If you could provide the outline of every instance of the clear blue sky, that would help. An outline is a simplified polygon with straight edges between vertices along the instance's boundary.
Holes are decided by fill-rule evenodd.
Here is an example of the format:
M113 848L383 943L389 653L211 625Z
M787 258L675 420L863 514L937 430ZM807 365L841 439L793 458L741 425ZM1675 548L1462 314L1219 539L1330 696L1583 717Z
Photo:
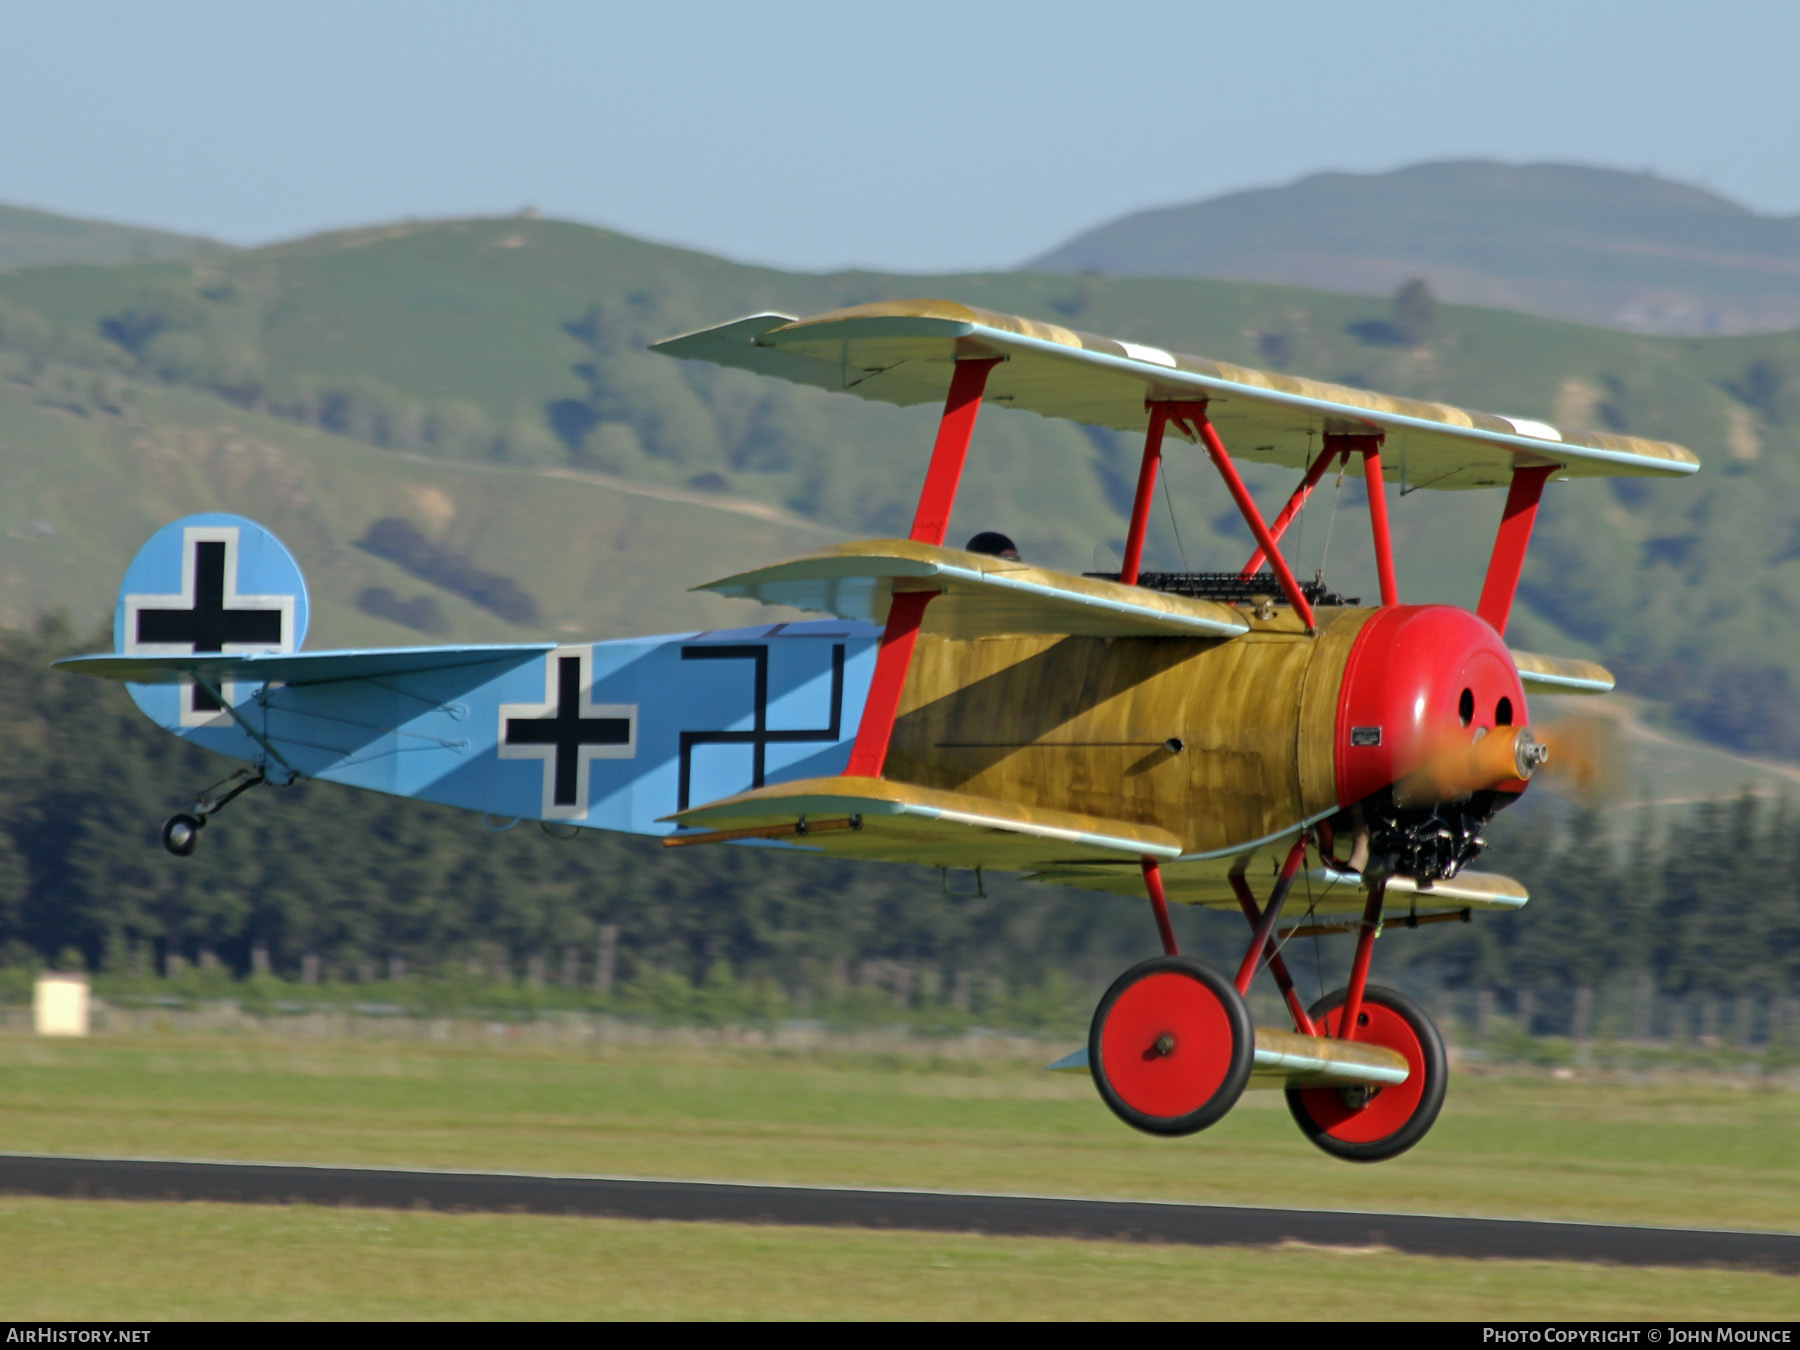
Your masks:
M1705 185L1763 211L1800 212L1800 5L1764 0L1693 4L1510 0L1505 3L1061 4L576 3L572 0L253 3L21 2L6 6L0 62L0 201L254 242L387 218L506 212L528 203L545 211L750 260L817 269L858 264L913 271L1010 265L1124 211L1285 181L1319 169L1377 170L1433 157L1575 161L1657 172Z

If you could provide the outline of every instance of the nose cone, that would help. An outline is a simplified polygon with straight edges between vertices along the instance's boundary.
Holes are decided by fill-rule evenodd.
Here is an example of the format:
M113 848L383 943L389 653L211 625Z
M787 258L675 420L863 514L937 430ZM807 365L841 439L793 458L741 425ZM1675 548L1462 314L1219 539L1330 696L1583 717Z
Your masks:
M1473 750L1499 730L1503 733L1489 750L1507 746L1506 754L1458 754L1458 761L1514 765L1516 732L1528 723L1524 692L1510 652L1497 632L1473 613L1450 606L1399 606L1381 609L1364 625L1349 655L1340 694L1336 732L1335 769L1339 804L1348 806L1443 761L1446 751ZM1491 780L1466 786L1523 789L1523 782L1501 770Z

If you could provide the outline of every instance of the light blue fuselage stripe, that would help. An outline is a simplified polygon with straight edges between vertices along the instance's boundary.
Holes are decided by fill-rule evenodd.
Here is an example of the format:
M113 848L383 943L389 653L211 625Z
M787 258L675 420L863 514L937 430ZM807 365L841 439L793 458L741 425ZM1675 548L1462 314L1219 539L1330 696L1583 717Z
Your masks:
M234 711L304 777L454 806L499 818L562 820L583 827L658 836L673 832L666 819L680 808L726 798L757 786L839 774L845 769L873 672L880 630L871 624L819 621L548 648L420 649L422 669L406 670L407 650L301 654L267 661L303 683L237 684ZM602 745L600 731L567 752L579 756L577 800L558 800L557 747L542 739L554 720L560 661L583 665L581 727L630 726ZM1024 832L1131 855L1186 862L1248 853L1309 827L1328 812L1260 840L1195 855L1101 831L1040 827ZM227 722L179 727L157 718L178 735L233 758L256 761L262 753L247 730ZM975 828L1017 829L1016 823L972 812L903 803L898 813L957 821ZM262 664L245 658L238 671Z

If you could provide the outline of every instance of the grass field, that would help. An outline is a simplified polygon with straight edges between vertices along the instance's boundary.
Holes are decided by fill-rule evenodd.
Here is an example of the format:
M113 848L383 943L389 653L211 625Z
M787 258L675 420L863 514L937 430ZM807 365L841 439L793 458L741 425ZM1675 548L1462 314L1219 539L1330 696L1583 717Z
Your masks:
M175 1036L48 1042L0 1038L0 1148L17 1151L314 1161L1058 1193L1788 1230L1800 1223L1800 1094L1690 1080L1634 1084L1459 1073L1437 1128L1418 1149L1387 1165L1355 1168L1315 1152L1291 1123L1279 1094L1252 1092L1218 1128L1184 1141L1157 1140L1128 1131L1105 1111L1085 1079L1041 1072L1059 1046L886 1043L801 1052L666 1038L655 1044L558 1047L525 1043L317 1042Z
M1800 1305L1800 1280L1770 1274L1719 1270L1669 1270L1403 1257L1381 1250L1192 1248L1078 1241L508 1216L207 1205L158 1205L0 1198L0 1256L7 1274L0 1315L12 1319L738 1318L1099 1319L1203 1318L1458 1319L1791 1319Z
M1305 1145L1275 1094L1251 1094L1220 1127L1188 1141L1149 1140L1114 1122L1083 1079L1042 1073L1045 1052L1027 1042L870 1042L788 1052L664 1032L656 1043L550 1047L504 1036L449 1043L169 1035L63 1042L0 1036L0 1148L15 1151L295 1160L938 1187L1792 1229L1800 1212L1800 1095L1694 1079L1640 1085L1460 1073L1438 1129L1414 1152L1379 1168L1336 1164ZM1404 1256L1387 1250L1190 1248L1080 1241L538 1217L64 1200L0 1197L0 1318L1178 1318L1790 1318L1800 1312L1800 1280L1751 1271L1642 1269Z

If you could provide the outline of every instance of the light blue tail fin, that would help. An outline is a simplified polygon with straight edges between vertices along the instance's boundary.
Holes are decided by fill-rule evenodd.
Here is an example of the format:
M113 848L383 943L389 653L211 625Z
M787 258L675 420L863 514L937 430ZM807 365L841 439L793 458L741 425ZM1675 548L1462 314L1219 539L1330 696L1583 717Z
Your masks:
M114 652L128 656L163 656L298 651L309 619L309 600L304 578L294 558L273 534L250 519L210 512L187 517L163 527L144 544L128 568L117 601L114 626ZM130 693L142 711L161 726L172 730L232 724L222 703L235 704L244 694L232 681L207 688L191 681L180 684L130 684Z

